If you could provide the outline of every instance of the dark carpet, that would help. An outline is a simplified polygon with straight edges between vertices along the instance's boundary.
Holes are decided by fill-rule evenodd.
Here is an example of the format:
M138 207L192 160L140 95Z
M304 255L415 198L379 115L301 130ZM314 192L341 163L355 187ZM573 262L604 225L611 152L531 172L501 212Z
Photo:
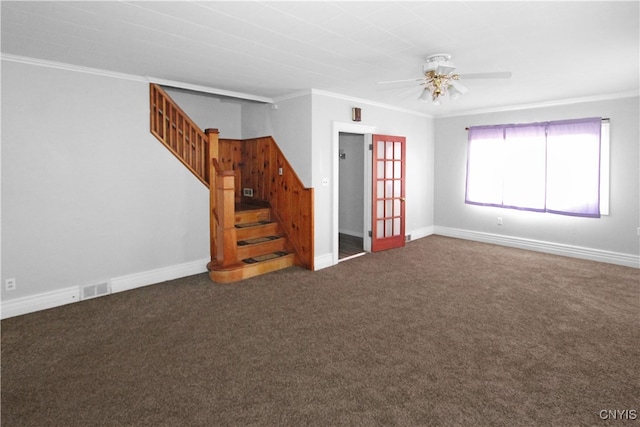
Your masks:
M2 426L383 426L571 426L638 425L640 417L640 275L637 269L430 235L403 248L364 256L315 272L292 268L230 285L213 284L205 273L2 321Z

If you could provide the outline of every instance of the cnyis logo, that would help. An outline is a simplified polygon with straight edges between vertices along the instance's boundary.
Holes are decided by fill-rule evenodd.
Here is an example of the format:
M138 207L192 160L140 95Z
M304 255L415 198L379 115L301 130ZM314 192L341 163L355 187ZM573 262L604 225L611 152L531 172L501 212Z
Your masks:
M610 410L603 409L599 411L598 415L599 415L600 419L605 420L634 420L638 419L638 413L636 409Z

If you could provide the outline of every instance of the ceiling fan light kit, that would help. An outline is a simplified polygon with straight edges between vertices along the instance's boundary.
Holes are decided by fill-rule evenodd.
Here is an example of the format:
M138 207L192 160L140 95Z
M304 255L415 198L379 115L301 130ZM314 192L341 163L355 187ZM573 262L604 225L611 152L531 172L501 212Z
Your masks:
M461 79L482 79L511 78L511 72L478 73L463 75L454 73L456 66L450 62L451 55L446 53L439 53L428 56L425 63L422 68L423 77L418 79L400 80L389 81L379 83L393 83L407 81L420 81L424 88L418 98L419 101L426 102L430 102L434 105L440 105L443 97L448 94L450 99L457 100L469 90L458 81Z
M424 81L425 89L422 94L417 98L421 101L426 102L430 101L434 105L440 105L441 98L447 94L449 94L450 99L455 100L459 99L466 90L460 83L454 86L453 82L459 79L459 75L454 73L456 68L454 64L450 63L451 55L442 53L430 55L426 58L426 62L423 66ZM427 95L427 90L430 95L430 100Z

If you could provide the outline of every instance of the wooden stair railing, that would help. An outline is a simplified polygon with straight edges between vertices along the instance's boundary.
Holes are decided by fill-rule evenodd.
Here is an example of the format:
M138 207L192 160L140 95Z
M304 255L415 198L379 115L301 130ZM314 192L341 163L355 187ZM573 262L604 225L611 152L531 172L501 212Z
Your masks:
M210 171L210 159L217 157L217 153L211 157L209 136L198 127L170 97L161 87L155 84L150 84L150 105L151 133L171 151L205 186L209 187Z

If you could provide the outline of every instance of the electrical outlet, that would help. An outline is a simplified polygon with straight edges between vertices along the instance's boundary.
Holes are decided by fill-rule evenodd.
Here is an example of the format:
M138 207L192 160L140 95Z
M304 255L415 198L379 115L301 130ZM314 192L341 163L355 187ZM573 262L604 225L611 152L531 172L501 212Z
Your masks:
M5 289L8 291L15 290L16 288L16 279L14 278L10 278L5 280Z
M497 225L502 225L503 223L503 221L501 217L498 217L497 220Z

